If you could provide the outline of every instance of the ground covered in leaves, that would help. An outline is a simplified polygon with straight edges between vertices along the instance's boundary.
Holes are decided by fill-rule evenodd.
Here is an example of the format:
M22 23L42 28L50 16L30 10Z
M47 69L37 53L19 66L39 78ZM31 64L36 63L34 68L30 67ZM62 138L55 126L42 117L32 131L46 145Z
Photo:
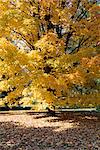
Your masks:
M55 117L46 116L45 114L0 114L0 150L100 150L100 120L99 116L76 115L71 113L66 113L62 114L59 114Z

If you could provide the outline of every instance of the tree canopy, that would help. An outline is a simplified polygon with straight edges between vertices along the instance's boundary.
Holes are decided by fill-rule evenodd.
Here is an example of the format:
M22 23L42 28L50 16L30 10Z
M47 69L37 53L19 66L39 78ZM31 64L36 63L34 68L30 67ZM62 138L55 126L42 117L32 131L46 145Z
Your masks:
M91 107L97 106L100 102L100 87L100 69L100 61L99 48L100 44L99 39L99 26L100 21L99 12L99 7L97 1L83 0L0 0L0 92L1 92L0 96L2 100L10 105L23 103L25 104L32 103L35 99L45 104L59 106L70 106Z

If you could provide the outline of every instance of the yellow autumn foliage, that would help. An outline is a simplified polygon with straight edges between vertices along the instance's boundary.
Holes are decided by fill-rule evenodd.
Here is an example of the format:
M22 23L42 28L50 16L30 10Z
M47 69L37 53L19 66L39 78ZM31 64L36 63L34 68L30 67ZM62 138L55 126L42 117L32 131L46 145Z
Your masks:
M23 104L25 105L32 104L35 99L41 104L40 109L42 109L42 104L52 106L52 105L59 106L76 106L85 107L96 106L100 104L100 62L99 47L100 49L99 34L99 26L100 18L98 17L99 13L99 7L97 3L93 3L87 0L80 1L74 0L33 0L35 1L27 0L0 0L0 98L7 102L10 106L14 104ZM7 94L3 96L3 92Z

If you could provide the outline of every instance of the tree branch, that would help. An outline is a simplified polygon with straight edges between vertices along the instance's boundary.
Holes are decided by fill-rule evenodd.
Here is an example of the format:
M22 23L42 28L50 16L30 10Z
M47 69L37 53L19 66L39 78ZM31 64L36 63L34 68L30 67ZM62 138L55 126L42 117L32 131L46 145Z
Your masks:
M14 30L12 31L14 32L22 37L23 40L26 41L27 45L28 43L28 47L32 50L35 50L35 47L27 40L26 40L25 36L18 32Z
M79 50L85 42L86 41L90 38L89 37L83 40L84 37L81 37L83 38L79 40L79 42L78 46L77 46L68 54L72 54L78 52Z

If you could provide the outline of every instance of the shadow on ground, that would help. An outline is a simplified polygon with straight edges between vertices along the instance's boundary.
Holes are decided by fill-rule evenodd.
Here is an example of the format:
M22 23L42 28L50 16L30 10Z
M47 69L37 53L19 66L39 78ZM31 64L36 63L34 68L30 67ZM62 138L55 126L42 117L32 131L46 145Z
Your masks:
M37 124L37 127L33 125L32 127L25 127L24 125L20 125L20 123L12 120L13 121L0 121L0 150L85 150L83 149L92 150L99 150L100 144L100 119L99 117L91 116L75 116L71 114L70 115L66 115L55 117L48 117L44 116L45 121L44 122L44 127L39 127ZM33 122L34 122L39 119L39 116L33 116ZM41 114L40 119L40 125L41 123L41 116L43 120L43 116ZM57 121L58 125L54 126L51 126L55 124ZM59 129L61 125L62 129L63 130L59 130ZM50 123L46 125L45 125L48 121ZM68 122L69 126L67 127L66 128ZM70 123L72 123L72 126L70 126ZM60 121L60 125L59 124Z

